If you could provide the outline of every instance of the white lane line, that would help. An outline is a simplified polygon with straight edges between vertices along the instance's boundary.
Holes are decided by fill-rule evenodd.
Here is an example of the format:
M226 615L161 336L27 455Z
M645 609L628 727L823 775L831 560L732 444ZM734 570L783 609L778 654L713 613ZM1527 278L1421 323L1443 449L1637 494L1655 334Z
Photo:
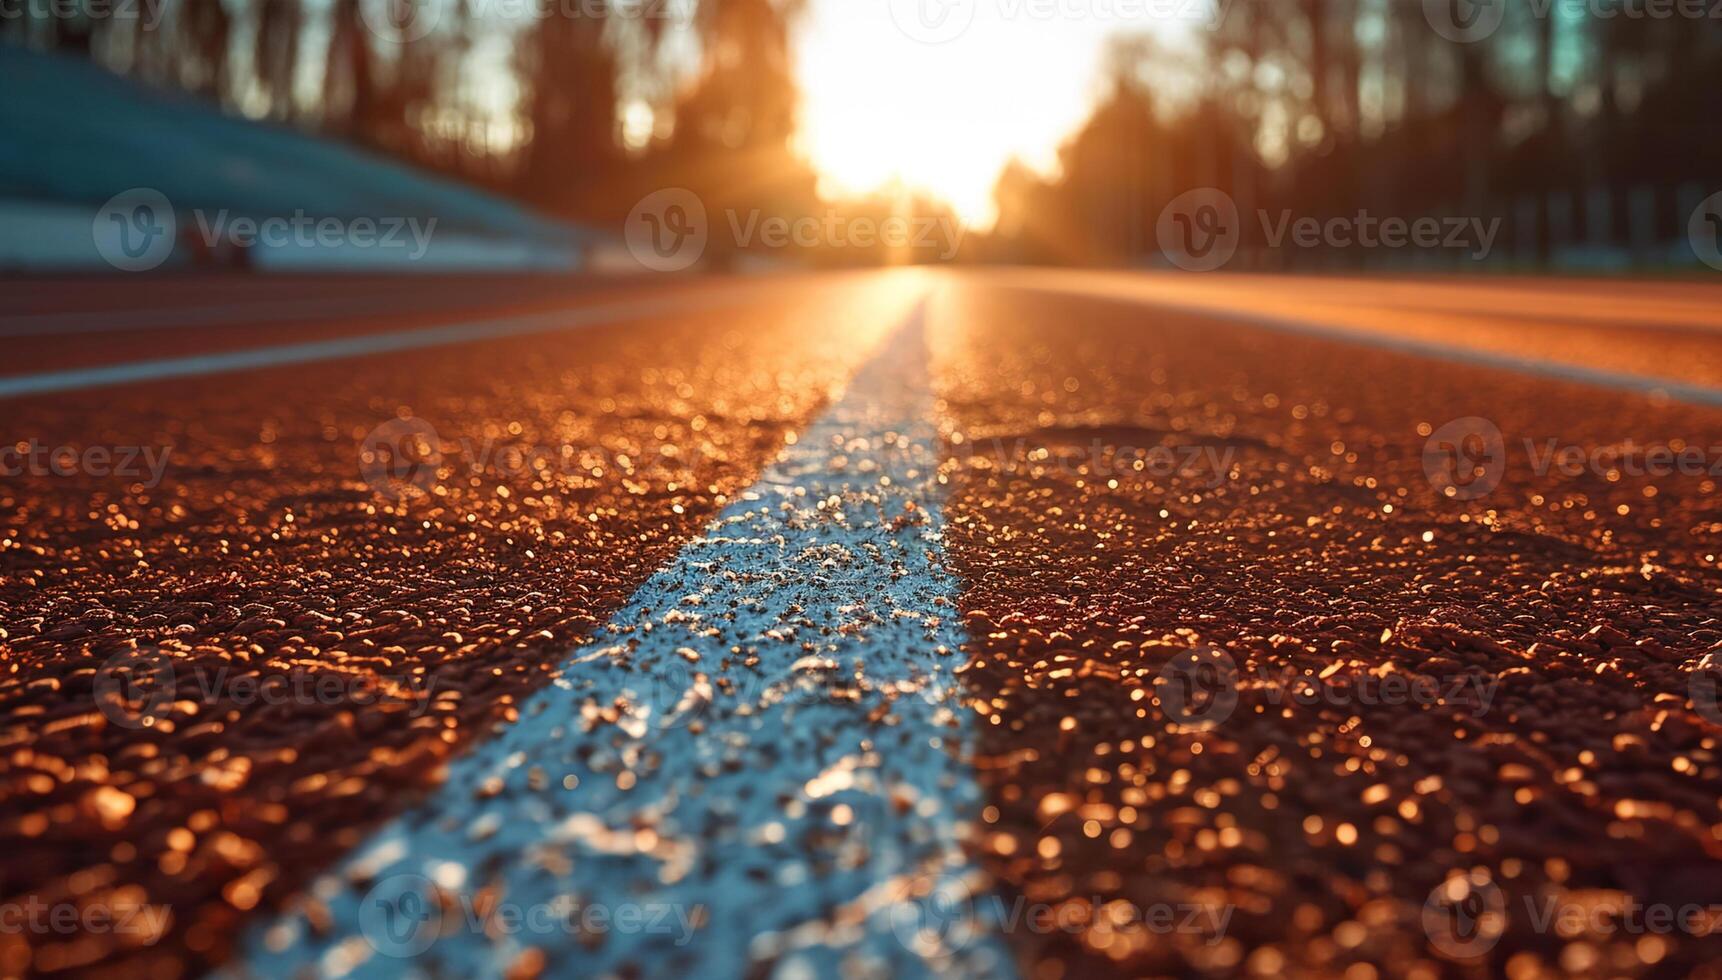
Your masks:
M344 305L339 298L325 297L307 301L246 302L174 308L61 312L0 316L0 337L59 336L89 333L192 328L212 325L241 324L247 326L305 319L343 317L392 312L424 312L424 308L403 304L401 297L375 296L356 296Z
M579 328L619 321L729 307L759 296L752 286L691 295L615 302L528 314L472 320L441 325L215 353L94 366L0 378L0 398L14 397L302 364L379 354L425 349L482 340Z
M493 976L540 954L547 975L667 977L1012 976L1014 967L995 931L977 925L970 897L982 882L962 846L982 801L963 751L971 725L953 671L962 663L957 584L942 567L944 515L922 320L917 312L854 379L844 397L599 632L571 654L560 679L522 704L520 721L451 765L448 781L426 805L394 821L310 889L325 930L292 913L251 935L239 964L257 974Z
M1361 345L1472 366L1480 366L1709 407L1722 407L1722 388L1666 378L1594 368L1410 338L1396 337L1366 330L1327 325L1293 318L1231 309L1219 304L1187 302L1084 284L1060 284L1032 280L1016 283L1023 288L1150 306L1178 313L1240 323L1278 332Z

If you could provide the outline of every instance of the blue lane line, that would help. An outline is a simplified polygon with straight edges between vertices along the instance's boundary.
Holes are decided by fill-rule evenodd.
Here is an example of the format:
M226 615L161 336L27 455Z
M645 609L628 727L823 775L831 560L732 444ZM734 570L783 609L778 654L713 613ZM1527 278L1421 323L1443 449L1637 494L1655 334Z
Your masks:
M1353 344L1467 365L1486 367L1544 378L1593 386L1647 397L1662 398L1708 407L1722 407L1722 388L1665 378L1582 366L1336 326L1289 317L1233 310L1219 306L1073 283L1050 282L1036 279L1014 284L1044 292L1064 293L1095 299L1153 307L1177 313L1250 326L1281 333Z
M6 398L303 364L363 356L425 349L476 341L572 329L625 320L729 308L756 294L744 289L730 289L716 293L611 303L508 317L497 317L442 325L224 352L38 373L0 378L0 398Z
M290 914L249 937L241 969L266 976L496 976L523 962L542 966L547 975L1011 977L1015 969L1000 939L973 911L984 883L963 848L982 801L964 752L971 726L953 670L962 663L957 583L941 568L943 512L921 313L915 314L856 377L845 396L599 632L572 653L558 680L523 703L520 721L451 765L447 783L425 805L391 823L309 891L333 925L319 932L304 914Z

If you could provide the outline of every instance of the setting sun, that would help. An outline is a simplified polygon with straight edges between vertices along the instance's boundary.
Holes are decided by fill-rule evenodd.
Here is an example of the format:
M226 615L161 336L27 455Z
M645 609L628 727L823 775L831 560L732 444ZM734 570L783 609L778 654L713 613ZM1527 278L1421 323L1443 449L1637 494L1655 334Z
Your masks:
M1017 0L951 4L950 17L968 17L960 34L937 44L915 39L917 2L937 7L927 0L859 4L842 0L816 0L809 9L797 50L798 79L802 88L800 145L832 194L859 194L895 186L928 193L950 204L965 222L985 229L994 219L993 184L1012 157L1046 174L1055 170L1059 143L1083 123L1103 82L1104 47L1108 38L1133 31L1172 39L1190 28L1193 16L1177 9L1159 16L1059 18L1038 16L1046 5Z

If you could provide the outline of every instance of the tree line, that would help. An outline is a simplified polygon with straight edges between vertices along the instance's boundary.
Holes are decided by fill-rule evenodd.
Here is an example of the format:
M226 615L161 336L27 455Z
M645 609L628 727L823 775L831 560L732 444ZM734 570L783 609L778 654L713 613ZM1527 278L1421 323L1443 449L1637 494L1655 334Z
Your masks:
M28 17L0 20L0 31L28 44L92 59L114 71L205 97L227 111L331 136L505 193L561 217L617 225L633 200L660 186L689 186L717 208L733 200L788 213L813 212L815 175L790 150L796 110L789 29L804 0L232 0L76 0L85 14L62 16L51 0L21 0Z
M993 260L1099 264L1151 262L1159 253L1156 221L1180 193L1196 187L1217 187L1235 200L1244 229L1237 265L1267 268L1428 261L1459 265L1475 261L1463 252L1269 248L1258 217L1329 218L1455 216L1502 221L1502 240L1487 260L1506 267L1665 267L1679 264L1689 214L1722 186L1722 25L1708 4L1617 0L1231 0L1216 29L1192 32L1193 44L1123 38L1111 50L1108 93L1083 129L1062 148L1060 173L1051 179L1013 165L996 186L999 226L978 248ZM1484 36L1466 36L1441 18L1486 12L1492 4L1502 12L1499 26Z
M1189 188L1218 187L1234 200L1246 228L1239 264L1269 268L1393 261L1399 256L1342 248L1296 251L1264 247L1254 215L1501 218L1507 229L1491 261L1513 265L1661 265L1695 203L1722 187L1722 23L1707 16L1713 4L1651 0L1212 0L1224 16L1176 41L1148 32L1119 37L1107 52L1105 92L1085 125L1064 144L1054 176L1011 165L994 188L999 220L989 234L967 236L964 260L1141 265L1161 256L1156 227L1166 207ZM231 111L335 136L514 196L553 214L617 228L633 202L658 187L687 186L715 213L818 214L817 177L792 148L797 112L791 33L805 0L139 0L134 17L94 16L97 0L75 0L92 14L0 20L0 29L35 45L88 56L114 70L202 95ZM1501 25L1482 38L1456 39L1439 27L1441 10L1503 8ZM935 202L897 197L850 203L851 214L949 216ZM1647 4L1672 4L1680 16L1643 16Z

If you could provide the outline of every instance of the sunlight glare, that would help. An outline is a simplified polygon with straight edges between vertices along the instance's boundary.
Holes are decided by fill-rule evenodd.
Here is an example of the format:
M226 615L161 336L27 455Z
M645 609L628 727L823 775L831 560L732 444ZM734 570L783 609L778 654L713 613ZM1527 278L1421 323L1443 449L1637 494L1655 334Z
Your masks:
M928 193L952 205L961 220L977 228L989 228L995 217L991 191L999 175L1012 157L1045 174L1055 172L1059 143L1080 127L1103 88L1105 43L1110 34L1152 32L1168 40L1193 28L1189 15L1178 12L1123 18L1101 16L1105 5L1095 4L1085 15L1066 0L1053 7L1024 0L975 0L972 24L960 37L939 45L917 42L898 28L888 0L813 0L797 47L797 73L803 88L800 147L821 176L822 190L838 195L861 194L899 186Z

